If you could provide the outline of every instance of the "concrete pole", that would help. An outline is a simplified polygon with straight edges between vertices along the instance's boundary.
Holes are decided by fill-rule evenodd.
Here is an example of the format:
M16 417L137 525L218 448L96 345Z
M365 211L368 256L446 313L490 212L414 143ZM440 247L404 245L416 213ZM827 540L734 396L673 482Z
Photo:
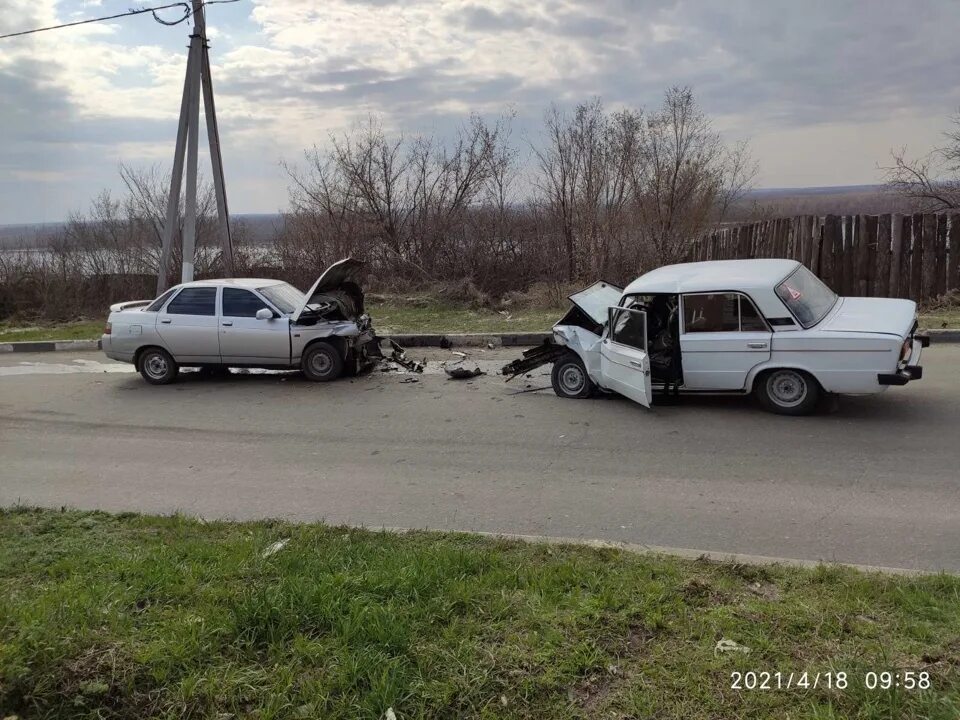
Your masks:
M165 222L163 229L161 254L158 271L157 297L168 289L168 275L179 211L179 202L182 183L184 155L187 138L187 127L191 80L193 54L190 52L186 69L174 158Z
M221 246L224 277L232 277L234 273L233 249L230 228L221 150L215 107L205 23L205 16L201 0L192 0L198 31L202 38L202 54L201 75L204 107L218 215L218 238Z
M195 31L191 38L189 63L191 66L188 129L184 227L183 238L181 283L193 281L195 254L197 219L197 185L198 163L199 113L201 76L200 68L202 60L202 39L195 25Z

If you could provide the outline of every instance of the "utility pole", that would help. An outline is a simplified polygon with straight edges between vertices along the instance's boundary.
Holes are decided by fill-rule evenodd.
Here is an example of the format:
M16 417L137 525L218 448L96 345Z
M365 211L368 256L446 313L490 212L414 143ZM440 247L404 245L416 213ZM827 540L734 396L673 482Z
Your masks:
M224 276L229 277L233 274L233 254L218 128L215 110L203 5L202 0L191 0L194 24L190 42L165 222L163 229L163 240L157 286L157 296L168 288L167 278L179 212L179 204L185 158L186 162L186 175L184 226L182 236L182 263L181 282L193 281L196 232L197 191L200 94L202 90L218 216L218 237L221 247Z

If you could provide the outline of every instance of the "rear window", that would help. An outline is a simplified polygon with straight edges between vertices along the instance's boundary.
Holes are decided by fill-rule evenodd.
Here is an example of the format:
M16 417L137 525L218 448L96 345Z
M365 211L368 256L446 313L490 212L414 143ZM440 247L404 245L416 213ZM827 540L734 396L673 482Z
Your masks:
M150 304L145 310L148 312L158 312L175 291L177 289L171 289L164 293Z
M795 272L777 286L776 293L805 329L819 323L832 308L837 300L837 295L811 272L805 266L800 266Z

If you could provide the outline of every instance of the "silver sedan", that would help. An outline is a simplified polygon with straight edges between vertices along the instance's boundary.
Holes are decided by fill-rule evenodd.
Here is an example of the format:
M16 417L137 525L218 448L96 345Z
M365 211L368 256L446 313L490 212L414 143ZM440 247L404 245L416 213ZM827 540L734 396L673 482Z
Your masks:
M247 278L204 280L177 285L154 300L126 302L113 305L102 338L103 351L111 359L133 363L148 383L165 384L175 381L181 366L208 368L237 367L300 369L312 381L328 381L355 371L371 357L380 356L379 344L364 306L364 296L358 281L363 262L348 257L332 265L321 275L306 294L279 280Z

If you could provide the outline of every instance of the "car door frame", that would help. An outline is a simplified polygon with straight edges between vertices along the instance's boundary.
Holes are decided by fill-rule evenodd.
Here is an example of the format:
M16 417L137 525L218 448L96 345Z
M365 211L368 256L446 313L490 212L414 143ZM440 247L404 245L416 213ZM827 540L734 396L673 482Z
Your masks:
M222 286L218 298L217 309L218 331L221 361L225 365L240 367L244 366L259 367L286 367L290 365L291 342L290 335L290 319L282 313L266 298L252 287L230 287ZM283 351L281 355L264 354L240 355L229 353L233 350L228 342L225 353L224 342L225 336L241 333L245 328L255 332L265 332L281 336L276 338ZM268 320L223 315L223 301L226 289L231 289L250 292L274 313L274 317ZM257 327L265 323L265 327ZM268 324L276 324L272 328Z
M749 293L741 290L723 289L717 290L680 293L680 346L685 390L726 392L744 390L755 367L771 359L773 329ZM686 326L686 303L688 297L705 295L738 295L738 326L742 327L742 301L746 299L767 328L763 331L732 330L688 333Z
M600 347L600 368L604 387L628 398L648 408L652 401L651 375L647 350L647 313L641 310L617 306L608 308L608 319ZM643 316L643 349L618 342L612 338L617 318L623 313L630 313Z
M182 365L220 364L219 341L219 317L218 312L221 288L218 284L180 287L174 295L170 297L157 313L156 322L156 332L166 350ZM169 308L184 291L199 288L211 288L215 290L213 315L194 315L169 312ZM213 340L206 349L211 352L203 353L183 353L183 346L190 347L189 334L196 334L195 329L209 329L213 334ZM202 325L186 323L179 325L173 322L173 318L212 318L212 324L207 328ZM211 353L215 349L216 353Z

